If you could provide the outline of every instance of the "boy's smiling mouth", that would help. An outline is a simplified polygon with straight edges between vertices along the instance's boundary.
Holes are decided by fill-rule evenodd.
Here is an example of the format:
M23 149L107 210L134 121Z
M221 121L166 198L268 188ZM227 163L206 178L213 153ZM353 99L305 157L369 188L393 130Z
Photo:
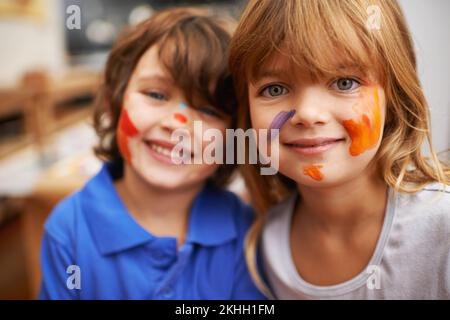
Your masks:
M166 164L170 164L174 165L175 164L173 160L179 160L180 158L172 154L175 144L162 140L153 139L149 140L145 140L143 141L148 148L152 156L157 160ZM194 156L191 151L190 153L191 158Z

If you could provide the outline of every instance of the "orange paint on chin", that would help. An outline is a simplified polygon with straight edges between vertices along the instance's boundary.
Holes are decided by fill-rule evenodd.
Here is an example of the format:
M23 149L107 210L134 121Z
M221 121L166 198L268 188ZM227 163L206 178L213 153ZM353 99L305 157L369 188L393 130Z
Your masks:
M357 156L376 146L377 143L381 134L381 115L378 90L374 88L374 97L375 105L367 111L369 114L360 112L360 110L356 110L359 114L359 119L355 120L345 120L343 124L349 135L352 141L349 152L353 156Z
M131 153L129 149L129 143L128 139L134 137L139 133L137 129L132 122L128 114L127 110L123 107L119 121L117 133L117 141L119 149L123 157L127 162L131 162Z
M324 166L320 165L308 165L310 166L305 166L303 172L306 175L317 181L322 181L324 177L321 171L319 170Z
M180 113L174 113L174 118L180 122L184 124L188 121L186 116Z

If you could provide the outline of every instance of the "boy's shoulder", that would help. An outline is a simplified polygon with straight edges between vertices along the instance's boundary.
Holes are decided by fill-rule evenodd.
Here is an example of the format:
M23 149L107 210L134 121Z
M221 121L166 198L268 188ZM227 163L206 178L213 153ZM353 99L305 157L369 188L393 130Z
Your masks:
M103 168L80 189L62 199L53 209L46 221L44 227L45 231L51 235L54 239L63 244L70 243L70 240L74 238L75 227L84 217L83 212L87 209L85 204L96 205L96 194L99 192L106 192L107 187L102 182L105 178L105 168ZM103 186L103 188L99 188L99 186Z
M77 191L66 197L57 204L53 209L47 219L44 226L45 232L49 233L53 238L62 244L66 244L69 243L74 231L73 228L80 212L79 207L79 202L81 194L83 189Z
M234 223L236 227L242 231L242 229L246 229L244 231L250 226L255 217L254 215L254 211L251 206L246 203L235 193L229 190L222 188L217 187L213 187L214 196L219 198L220 204L216 202L216 204L227 208L227 214L231 215Z

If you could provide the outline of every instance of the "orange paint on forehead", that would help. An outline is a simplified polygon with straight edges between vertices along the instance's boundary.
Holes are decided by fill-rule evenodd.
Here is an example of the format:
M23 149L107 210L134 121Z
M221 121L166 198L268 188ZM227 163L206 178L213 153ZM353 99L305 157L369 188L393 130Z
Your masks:
M381 115L378 89L374 88L374 105L370 107L366 105L362 107L366 110L356 109L355 110L359 115L358 119L345 120L343 124L352 141L349 152L353 156L357 156L376 146L381 134ZM367 101L362 102L367 104Z
M132 122L128 114L127 110L123 107L119 121L117 132L117 142L119 150L124 158L127 162L131 162L131 153L129 149L129 138L136 136L139 132Z
M317 181L322 181L324 177L321 171L319 170L324 166L320 165L307 165L309 166L305 166L303 171L304 175L306 175Z

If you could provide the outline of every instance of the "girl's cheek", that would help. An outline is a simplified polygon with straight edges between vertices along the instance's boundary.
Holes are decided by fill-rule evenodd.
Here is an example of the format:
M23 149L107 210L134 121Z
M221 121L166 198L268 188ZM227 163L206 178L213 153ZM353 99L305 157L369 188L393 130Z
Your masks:
M279 134L279 132L286 123L287 122L295 115L296 111L295 110L291 110L289 111L282 111L277 114L270 123L268 135L269 140L271 141L276 138Z
M354 110L357 114L356 118L345 120L343 121L343 125L351 139L351 145L349 151L350 155L356 157L369 150L376 147L381 135L382 121L380 99L378 88L370 89L363 92L365 96L359 104L354 106Z
M311 178L316 181L322 181L324 177L324 176L321 171L322 165L308 165L303 168L303 174L310 177Z
M128 113L126 108L122 108L117 130L117 142L119 150L123 157L126 162L131 163L132 157L129 146L129 139L138 136L139 132L133 123Z

